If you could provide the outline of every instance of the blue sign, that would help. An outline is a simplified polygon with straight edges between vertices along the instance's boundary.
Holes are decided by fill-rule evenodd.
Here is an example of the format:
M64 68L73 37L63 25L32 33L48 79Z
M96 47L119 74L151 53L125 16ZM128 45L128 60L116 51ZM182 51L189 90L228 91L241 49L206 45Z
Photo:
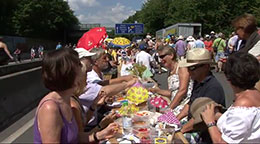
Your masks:
M115 24L115 34L143 34L144 30L144 24L134 23L132 24Z

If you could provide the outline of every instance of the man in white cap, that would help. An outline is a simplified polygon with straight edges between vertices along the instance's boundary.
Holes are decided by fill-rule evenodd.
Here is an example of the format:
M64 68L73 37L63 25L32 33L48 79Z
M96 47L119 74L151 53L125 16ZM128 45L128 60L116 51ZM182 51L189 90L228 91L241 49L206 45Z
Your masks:
M216 38L215 32L213 31L211 31L210 35L210 39L214 41Z
M131 86L136 82L134 78L130 81L125 83L114 84L112 85L102 86L96 83L87 83L85 90L85 92L79 96L80 103L81 103L86 113L86 118L88 122L89 119L89 122L87 126L90 128L97 126L98 122L98 107L99 107L106 104L108 99L125 89ZM93 53L92 53L83 48L75 48L77 49L73 49L78 52L81 63L86 67L86 72L88 72L92 71L93 62L91 58L93 56L97 54ZM95 103L95 101L101 94L104 97ZM87 74L87 80L89 76Z
M191 98L189 103L185 105L183 109L177 117L180 120L185 117L188 116L188 122L184 125L183 126L181 130L182 133L192 132L193 128L193 124L194 120L191 115L190 111L190 107L193 102L196 98L203 97L208 97L215 101L215 102L224 106L225 106L225 97L223 89L219 82L211 72L210 69L210 64L214 64L214 62L212 58L212 54L207 50L203 48L197 48L191 50L187 52L186 59L180 62L179 66L182 67L187 67L190 75L194 82ZM203 139L200 141L195 140L196 144L198 142L203 142L210 143L211 141L208 131L202 131L199 136Z

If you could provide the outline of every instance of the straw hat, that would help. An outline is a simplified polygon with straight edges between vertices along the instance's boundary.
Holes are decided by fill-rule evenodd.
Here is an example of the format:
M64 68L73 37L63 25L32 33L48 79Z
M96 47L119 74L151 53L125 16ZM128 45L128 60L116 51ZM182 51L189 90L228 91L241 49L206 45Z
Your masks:
M207 49L201 48L194 48L196 49L192 49L188 51L186 55L186 59L185 59L181 61L180 60L179 66L182 67L188 67L193 66L199 64L215 64L214 59L213 61L212 56L211 51L210 53Z
M224 112L225 110L225 109L222 105L218 104L210 98L206 97L202 97L195 99L195 100L192 104L190 108L190 110L191 114L194 119L194 125L193 129L196 130L206 130L207 128L206 124L203 121L201 117L201 112L203 112L208 104L213 104L217 107L215 108L219 108L220 112Z
M78 52L79 56L79 58L88 57L95 55L95 53L92 53L87 50L83 48L75 48L77 49L73 49L77 52Z
M181 34L178 38L178 40L182 39L183 41L184 38Z

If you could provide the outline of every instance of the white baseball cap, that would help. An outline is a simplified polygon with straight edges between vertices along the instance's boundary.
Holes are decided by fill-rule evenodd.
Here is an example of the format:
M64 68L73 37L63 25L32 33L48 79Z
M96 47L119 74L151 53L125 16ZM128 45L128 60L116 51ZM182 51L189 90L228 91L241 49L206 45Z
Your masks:
M77 53L78 51L79 57L79 58L88 57L95 55L97 53L92 53L87 50L83 48L76 48L74 49Z

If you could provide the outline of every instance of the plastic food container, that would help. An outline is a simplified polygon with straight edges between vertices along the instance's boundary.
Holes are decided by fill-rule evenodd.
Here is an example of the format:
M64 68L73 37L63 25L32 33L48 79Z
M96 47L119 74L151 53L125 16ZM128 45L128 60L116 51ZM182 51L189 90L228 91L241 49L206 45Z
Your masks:
M147 111L140 111L136 113L135 112L133 119L133 121L146 121L150 119L151 112Z
M145 127L133 126L132 133L136 136L141 140L144 139L150 139L150 135L151 135L150 131L151 131L149 127Z

